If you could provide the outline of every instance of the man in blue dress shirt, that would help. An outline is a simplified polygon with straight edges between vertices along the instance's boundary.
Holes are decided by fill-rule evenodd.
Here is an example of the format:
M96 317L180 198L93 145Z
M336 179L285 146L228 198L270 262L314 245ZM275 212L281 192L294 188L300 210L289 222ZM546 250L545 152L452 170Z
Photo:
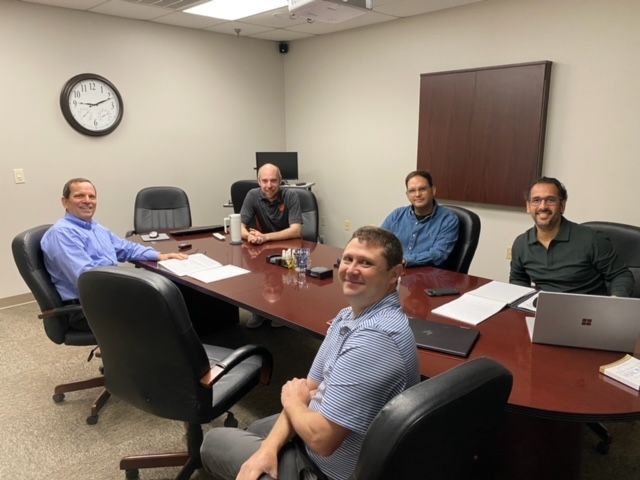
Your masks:
M162 254L152 248L122 239L93 219L97 205L97 192L91 181L83 178L75 178L67 181L63 188L62 204L65 209L65 216L54 224L44 235L41 242L45 266L51 277L53 283L65 304L79 303L77 283L80 274L95 267L116 265L120 262L142 260L155 261L173 258L186 259L186 255L179 253ZM74 329L86 331L90 330L84 315L78 314L69 319L71 325Z
M391 231L399 238L403 246L406 266L441 265L447 260L453 249L458 238L459 221L456 215L448 209L438 205L435 199L436 190L430 172L419 170L408 174L405 180L406 192L410 205L398 208L391 212L382 224L382 228Z

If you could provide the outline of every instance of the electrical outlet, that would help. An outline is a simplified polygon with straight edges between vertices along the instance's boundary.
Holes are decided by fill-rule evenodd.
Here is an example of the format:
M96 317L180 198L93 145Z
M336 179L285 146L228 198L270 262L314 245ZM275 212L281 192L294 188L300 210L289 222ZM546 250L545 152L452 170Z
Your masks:
M507 260L511 260L512 258L512 251L511 247L507 247L506 250L506 258Z
M14 180L16 184L22 184L26 182L24 171L22 168L15 168L13 171L14 176Z
M352 224L351 220L347 219L345 219L343 223L344 229L347 232L351 231L352 225Z

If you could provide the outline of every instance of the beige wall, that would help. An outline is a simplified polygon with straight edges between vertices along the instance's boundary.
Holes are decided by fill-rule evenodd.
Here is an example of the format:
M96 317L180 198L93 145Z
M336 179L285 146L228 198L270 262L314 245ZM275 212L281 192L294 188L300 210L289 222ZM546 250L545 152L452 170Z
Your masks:
M356 226L368 223L379 224L393 207L405 204L403 178L416 164L419 73L541 60L554 61L543 173L560 177L569 189L568 217L579 222L598 218L640 225L634 194L640 173L638 124L640 71L640 2L633 0L490 0L469 6L352 31L292 42L287 57L280 56L272 43L91 14L0 0L0 89L4 115L0 131L1 158L0 197L3 207L0 298L25 292L7 247L15 233L36 224L54 221L61 213L58 203L60 186L69 176L87 175L98 184L101 203L97 218L120 234L130 228L134 193L144 185L168 183L184 187L191 197L195 224L218 223L231 180L250 176L255 150L285 148L299 151L302 178L316 181L326 242L342 246L350 234L344 231L344 219ZM126 116L117 131L104 139L94 139L77 134L65 123L58 106L58 94L66 79L85 70L101 74L116 83L124 97ZM483 220L480 244L470 273L506 281L509 266L504 253L514 237L532 224L524 211L473 205ZM25 167L27 184L14 185L11 169Z
M640 71L640 2L633 0L604 2L599 0L491 0L481 3L358 30L294 42L285 61L287 146L301 152L306 176L316 181L327 243L344 244L349 234L344 231L344 219L352 220L354 226L380 223L391 208L405 203L403 178L416 164L419 90L420 73L544 60L553 62L543 174L560 177L569 190L567 217L578 222L597 219L640 224L635 198L640 171L638 126ZM531 219L522 210L471 206L482 218L482 235L470 273L506 281L509 267L506 251L515 236L531 226Z
M183 187L190 196L194 225L219 223L226 212L221 206L228 198L231 180L252 177L256 150L281 150L285 145L283 60L273 43L206 32L5 0L0 0L0 91L2 110L0 129L0 203L3 209L0 248L0 299L27 291L14 266L9 247L14 234L37 224L53 222L63 214L59 200L63 183L72 176L87 176L98 186L99 206L96 219L120 234L131 228L135 193L143 186L168 184ZM99 73L114 82L124 99L124 119L115 132L101 139L84 136L71 129L63 117L58 103L60 90L68 78L83 72ZM25 168L27 183L19 186L13 183L13 168Z

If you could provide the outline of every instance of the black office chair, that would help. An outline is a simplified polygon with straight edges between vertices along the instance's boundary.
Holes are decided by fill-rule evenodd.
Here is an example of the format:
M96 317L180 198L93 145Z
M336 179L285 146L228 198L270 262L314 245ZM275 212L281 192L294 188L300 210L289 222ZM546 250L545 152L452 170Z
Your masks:
M293 191L297 194L300 204L302 215L303 226L302 227L302 236L304 240L318 242L319 238L319 215L317 201L313 192L308 189L295 188Z
M448 270L467 274L478 244L481 228L481 224L479 216L470 210L459 206L449 205L442 205L455 213L459 220L459 232L458 239L451 253L445 263L439 267Z
M254 179L252 180L239 180L233 183L230 189L231 201L233 205L234 213L240 213L244 200L247 194L251 189L259 187L258 181Z
M181 188L166 186L156 186L141 189L136 196L134 208L134 230L127 232L126 237L136 234L145 233L155 230L163 230L185 228L191 227L192 223L189 200L185 192Z
M636 298L640 298L640 227L618 223L599 221L584 222L583 225L603 233L610 239L617 254L627 266L634 277L634 288L632 296Z
M640 228L636 226L610 222L598 221L584 222L583 225L603 233L610 239L617 254L627 266L633 275L635 282L634 289L632 293L633 297L640 298ZM587 423L587 426L597 435L600 440L596 446L596 450L602 454L608 453L613 439L605 425L601 423Z
M43 319L43 325L47 335L54 343L75 346L85 346L96 345L96 339L91 332L73 330L69 325L68 317L81 311L82 307L78 305L64 305L45 267L40 242L45 232L49 229L51 225L42 225L27 230L15 236L12 242L13 257L19 272L32 293L41 311L39 318ZM54 389L53 399L57 404L65 399L65 393L99 387L104 387L105 378L101 375L91 379L58 385ZM86 421L90 426L98 422L98 413L109 397L109 392L103 388L100 394L91 407L91 412Z
M173 283L161 275L141 269L126 269L114 267L103 267L84 272L79 279L80 298L88 321L100 345L107 387L110 392L140 409L160 417L182 421L187 424L187 452L171 454L156 454L125 457L120 461L120 469L126 470L126 478L137 478L138 469L171 466L183 466L177 479L188 479L201 464L199 452L203 436L201 424L207 423L225 412L259 382L268 383L271 374L272 360L270 353L263 347L248 345L234 351L221 347L202 344L193 328L181 293Z
M296 188L292 190L297 193L300 203L303 222L303 226L302 237L306 240L317 242L319 238L319 217L317 201L313 192L307 189ZM231 199L235 213L240 213L242 205L247 194L251 189L260 187L257 180L241 180L234 182L231 186Z
M482 452L489 449L501 420L505 405L512 387L512 374L498 363L488 358L479 358L465 363L446 372L413 386L389 401L373 421L365 437L352 480L413 480L417 478L428 478L432 480L450 480L474 478L471 474L478 470L478 462L483 460Z

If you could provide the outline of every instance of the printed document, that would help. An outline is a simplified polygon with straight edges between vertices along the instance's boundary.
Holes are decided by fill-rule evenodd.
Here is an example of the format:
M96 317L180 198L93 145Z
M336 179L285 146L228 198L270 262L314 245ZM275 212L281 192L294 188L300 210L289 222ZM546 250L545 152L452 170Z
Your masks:
M201 253L189 255L186 260L172 259L160 261L157 264L166 269L179 276L189 276L205 283L209 283L242 274L249 273L249 271L232 265L228 265L224 266L220 263Z
M205 283L211 283L220 280L248 273L250 271L233 265L227 265L205 270L188 275Z
M433 310L432 313L440 315L474 325L478 324L501 310L506 306L516 301L521 298L534 292L534 288L520 286L498 281L492 281L474 290L468 292L460 297Z

